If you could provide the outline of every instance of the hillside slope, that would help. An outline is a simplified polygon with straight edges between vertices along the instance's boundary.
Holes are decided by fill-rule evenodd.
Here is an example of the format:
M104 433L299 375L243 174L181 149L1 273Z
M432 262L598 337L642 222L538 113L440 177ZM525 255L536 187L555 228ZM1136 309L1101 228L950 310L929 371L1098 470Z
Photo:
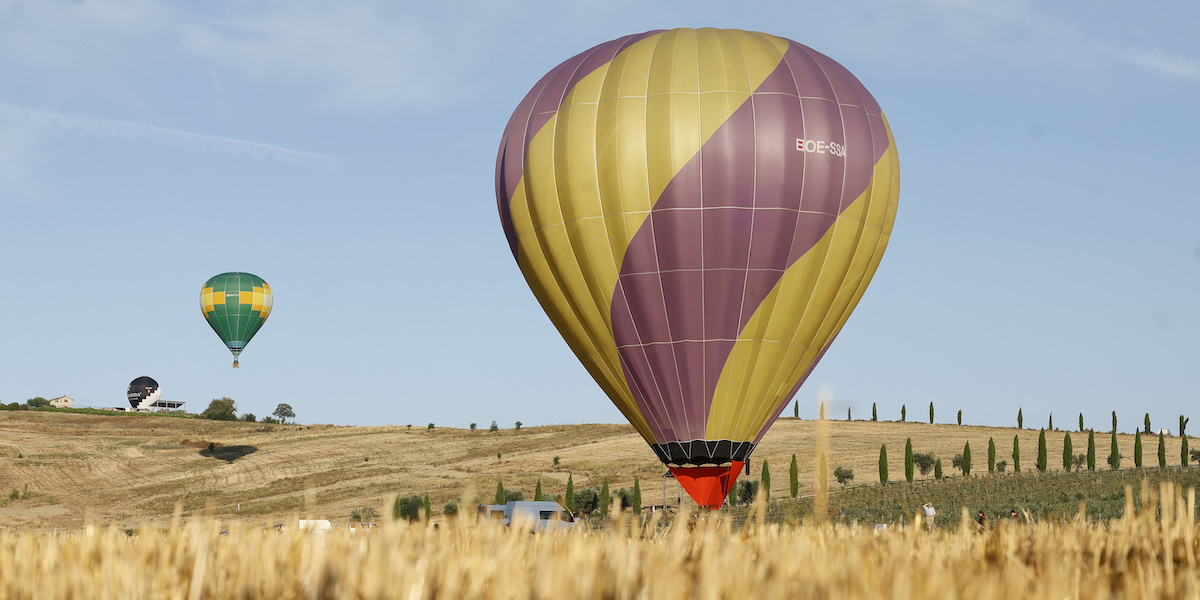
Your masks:
M286 426L137 415L108 416L32 411L0 413L0 526L74 528L89 522L114 523L127 528L146 521L166 522L179 502L187 515L208 508L218 516L267 525L286 521L293 513L345 523L354 508L379 507L392 495L429 494L436 515L447 501L469 490L490 499L499 478L507 488L523 490L529 499L539 478L547 495L562 494L570 474L577 489L597 485L608 476L612 490L630 486L640 477L645 504L662 504L664 489L672 504L679 493L674 483L663 486L664 469L641 438L627 425L596 424L534 427L496 431L413 427ZM911 436L915 451L937 453L950 475L950 459L970 441L976 472L986 472L988 437L996 439L997 459L1010 459L1013 436L1020 435L1023 469L1034 468L1038 431L942 424L779 419L752 457L750 478L759 479L764 459L770 463L773 497L787 495L790 456L797 454L802 493L812 493L815 447L822 435L828 440L830 474L837 465L854 468L856 485L877 482L879 446L887 444L891 480L903 480L904 441ZM1063 431L1047 434L1051 469L1060 470ZM1120 435L1124 465L1132 465L1133 435ZM1178 465L1179 438L1167 438L1168 465ZM1097 433L1097 454L1101 463L1108 454L1109 435ZM1146 439L1145 464L1156 464L1157 440ZM1073 433L1075 453L1086 451L1086 434Z

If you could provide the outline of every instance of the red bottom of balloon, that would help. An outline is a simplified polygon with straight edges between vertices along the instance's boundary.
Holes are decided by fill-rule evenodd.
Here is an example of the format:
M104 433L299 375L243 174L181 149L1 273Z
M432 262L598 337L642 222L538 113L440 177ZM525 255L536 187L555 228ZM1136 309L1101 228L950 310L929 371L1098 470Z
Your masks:
M744 461L732 461L731 465L718 467L669 467L670 471L683 488L696 503L702 507L713 509L719 509L735 483L738 475L744 466Z

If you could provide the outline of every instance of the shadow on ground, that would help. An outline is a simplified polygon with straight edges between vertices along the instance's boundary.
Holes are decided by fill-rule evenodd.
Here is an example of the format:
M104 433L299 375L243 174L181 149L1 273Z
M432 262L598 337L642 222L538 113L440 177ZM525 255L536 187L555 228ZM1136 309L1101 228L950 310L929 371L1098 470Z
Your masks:
M257 447L242 445L237 445L233 446L211 446L199 451L200 456L216 458L231 463L238 459L258 451Z

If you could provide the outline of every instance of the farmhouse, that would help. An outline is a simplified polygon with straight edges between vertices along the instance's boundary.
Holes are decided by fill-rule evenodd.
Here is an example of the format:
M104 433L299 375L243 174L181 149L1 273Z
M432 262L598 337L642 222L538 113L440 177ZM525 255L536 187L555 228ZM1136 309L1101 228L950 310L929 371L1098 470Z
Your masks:
M73 408L73 399L69 397L64 395L49 400L50 406L57 408Z

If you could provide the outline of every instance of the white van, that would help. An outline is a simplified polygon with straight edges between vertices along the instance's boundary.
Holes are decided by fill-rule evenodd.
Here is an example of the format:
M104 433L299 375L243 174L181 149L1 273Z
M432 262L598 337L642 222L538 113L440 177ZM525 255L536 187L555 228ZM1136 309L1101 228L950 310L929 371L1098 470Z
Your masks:
M554 501L512 501L503 506L507 523L523 527L528 527L533 531L549 531L566 530L572 528L576 522L569 511Z

